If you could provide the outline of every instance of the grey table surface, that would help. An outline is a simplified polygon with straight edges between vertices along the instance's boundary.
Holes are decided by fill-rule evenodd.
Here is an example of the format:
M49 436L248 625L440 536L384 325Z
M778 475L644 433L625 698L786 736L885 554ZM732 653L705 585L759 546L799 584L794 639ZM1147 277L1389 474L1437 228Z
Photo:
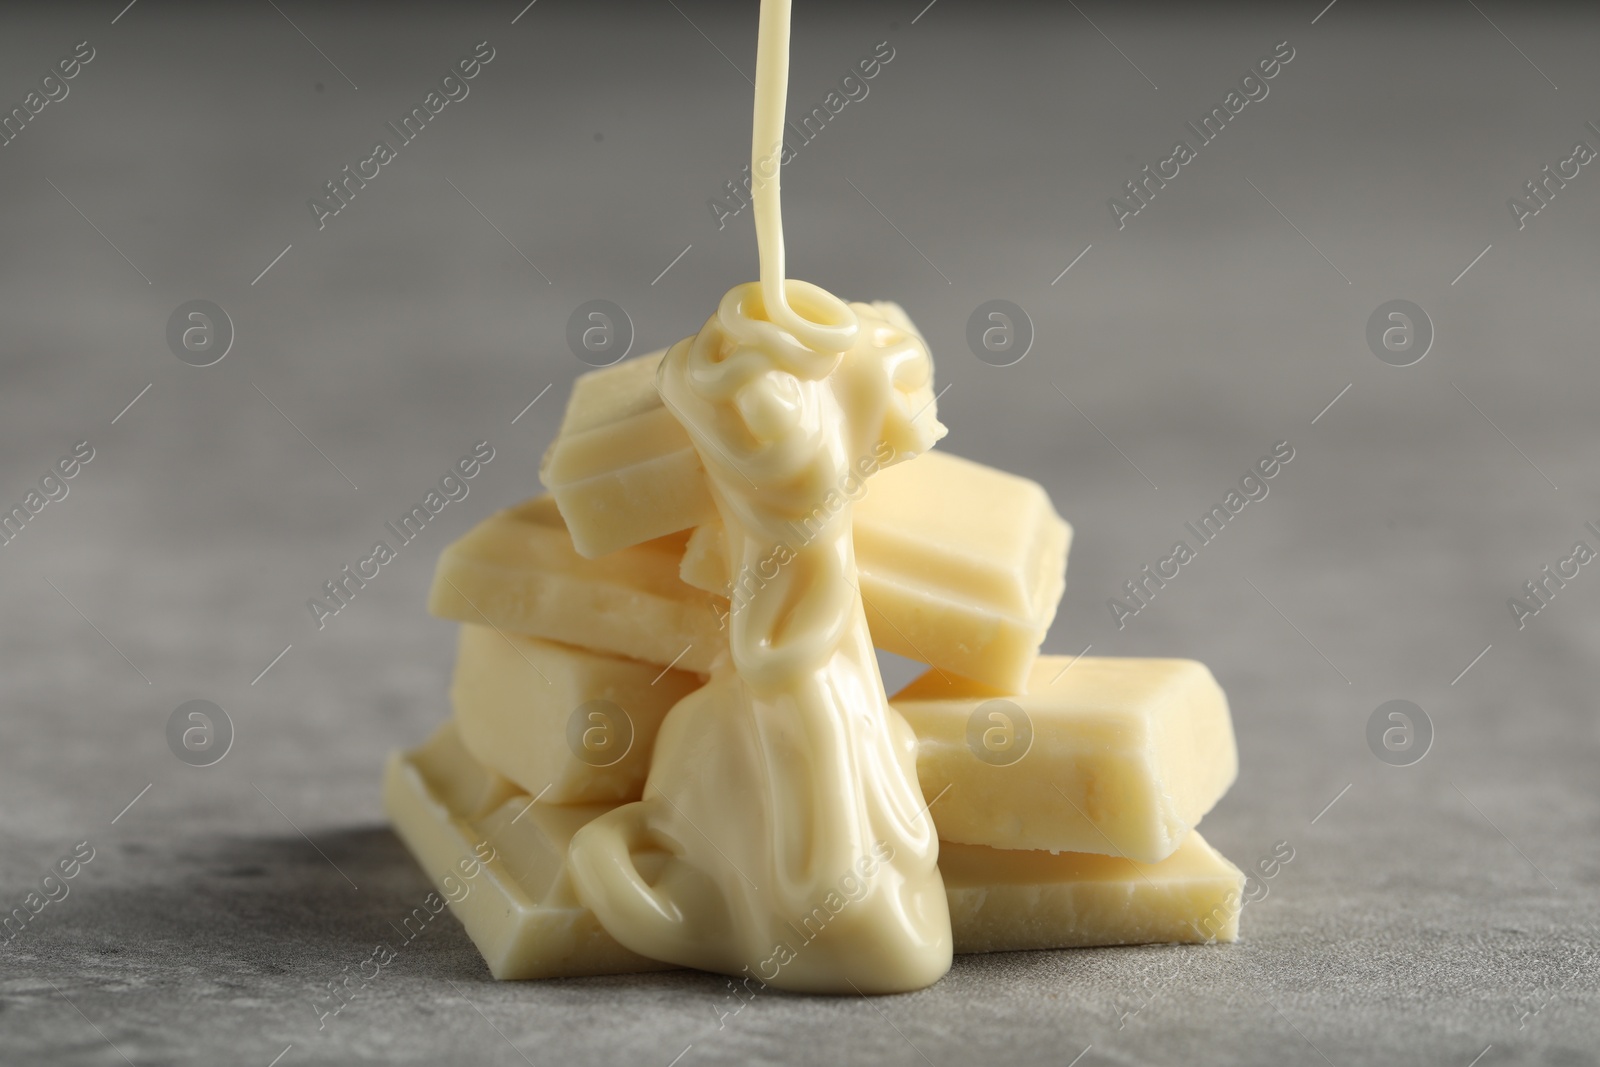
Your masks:
M0 950L0 1060L10 1063L872 1063L1595 1064L1600 1040L1597 674L1600 576L1586 566L1520 627L1507 602L1581 540L1599 548L1596 313L1600 176L1584 166L1520 229L1507 201L1583 141L1600 147L1600 25L1592 8L1310 2L1264 6L982 5L965 0L798 6L790 110L804 115L882 41L894 56L785 170L792 271L848 296L899 300L922 326L937 356L948 449L1040 479L1076 530L1068 593L1046 645L1054 653L1190 656L1208 662L1231 695L1243 770L1203 830L1242 867L1287 842L1295 855L1245 911L1239 944L962 957L933 989L874 1001L765 994L739 1007L721 978L690 973L497 985L454 920L437 922L324 1028L312 1003L428 891L381 814L377 785L386 752L419 741L444 715L454 631L422 610L435 552L488 512L538 491L537 465L577 372L564 332L574 307L600 297L627 308L642 352L691 332L755 263L748 211L719 225L709 205L747 152L756 5L536 3L419 7L114 3L0 11L0 101L16 105L81 40L95 56L0 154L0 503L11 508L80 440L95 458L0 551L0 891L12 909L81 841L94 858ZM320 631L305 604L481 439L497 457L455 502ZM483 40L495 55L469 87L320 230L307 202ZM1281 440L1295 459L1120 630L1106 603ZM1283 40L1294 59L1122 229L1107 204ZM222 362L201 369L176 359L164 332L175 307L200 297L225 307L237 337ZM167 718L191 698L222 705L237 734L223 762L195 769L168 751ZM1037 336L1021 363L992 367L968 350L967 317L991 297L1021 305ZM1367 318L1393 298L1421 305L1437 337L1420 363L1391 367L1368 350ZM1425 759L1391 767L1368 748L1368 718L1393 698L1418 704L1434 732Z

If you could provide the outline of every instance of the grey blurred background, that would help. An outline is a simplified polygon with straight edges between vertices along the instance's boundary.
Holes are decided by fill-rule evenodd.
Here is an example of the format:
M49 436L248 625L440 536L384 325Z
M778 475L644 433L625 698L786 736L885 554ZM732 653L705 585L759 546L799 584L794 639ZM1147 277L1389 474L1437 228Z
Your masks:
M4 655L0 685L0 888L9 911L81 840L95 858L0 951L0 1060L60 1063L932 1063L1597 1063L1600 569L1586 566L1520 628L1506 601L1583 541L1600 550L1595 342L1600 170L1584 165L1521 230L1507 201L1585 142L1600 149L1600 23L1591 5L1333 3L1008 5L958 0L796 5L790 107L804 115L883 41L894 56L784 172L791 271L850 298L900 301L934 348L949 450L1041 480L1078 533L1050 652L1194 657L1209 663L1231 696L1243 763L1238 785L1203 824L1208 839L1244 868L1287 841L1295 856L1246 910L1239 945L964 957L934 989L874 1002L766 995L740 1009L721 978L687 974L495 985L457 924L437 924L323 1030L313 1005L428 889L381 816L377 785L386 752L421 740L445 714L454 628L422 610L435 554L489 511L538 492L537 466L580 364L564 341L568 315L592 298L626 308L642 353L690 333L756 264L749 211L719 225L708 203L747 161L757 3L345 5L9 4L0 15L0 103L13 108L82 40L94 56L0 153L0 504L11 509L81 440L95 456L0 552ZM304 604L481 439L497 454L471 488L319 632ZM1106 605L1281 440L1295 459L1122 630ZM306 205L482 41L495 53L478 78L321 230ZM1294 59L1122 229L1107 205L1283 41ZM190 768L168 751L167 718L193 698L223 706L237 735L222 763ZM169 315L196 298L225 308L237 336L215 366L186 366L165 339ZM968 349L967 318L990 298L1020 305L1036 334L1026 359L996 368ZM1435 337L1420 363L1388 366L1367 345L1368 317L1395 298L1421 306ZM1387 766L1366 740L1374 709L1397 698L1422 708L1434 737L1421 762Z

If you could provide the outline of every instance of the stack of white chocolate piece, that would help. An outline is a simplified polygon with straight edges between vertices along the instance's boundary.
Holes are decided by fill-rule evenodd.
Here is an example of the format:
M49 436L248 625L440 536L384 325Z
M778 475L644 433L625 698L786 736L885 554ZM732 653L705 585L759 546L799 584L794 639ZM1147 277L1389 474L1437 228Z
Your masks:
M1037 483L936 451L885 469L864 460L859 482L841 487L840 506L851 499L860 590L877 647L930 665L925 674L890 700L919 738L918 776L941 842L939 855L957 953L1236 938L1243 877L1192 829L1234 781L1238 762L1226 698L1206 667L1193 661L1040 656L1038 650L1062 597L1071 531ZM445 550L438 565L429 610L462 624L452 697L454 714L422 747L392 757L385 778L385 805L401 837L448 899L497 978L508 979L606 974L666 967L619 946L581 903L566 872L567 842L592 817L641 796L661 720L727 652L727 622L764 579L759 567L730 584L718 518L695 449L655 391L656 353L580 377L541 474L551 493L493 516ZM795 523L796 545L808 538L805 520Z

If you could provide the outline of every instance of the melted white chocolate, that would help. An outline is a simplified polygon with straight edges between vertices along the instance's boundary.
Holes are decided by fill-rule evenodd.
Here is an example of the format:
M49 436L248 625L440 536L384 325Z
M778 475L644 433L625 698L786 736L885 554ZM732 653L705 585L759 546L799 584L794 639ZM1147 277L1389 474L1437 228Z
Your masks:
M731 289L701 331L671 348L661 363L657 387L696 445L727 535L730 578L754 570L782 547L780 567L729 620L729 654L715 665L710 682L671 709L661 728L643 798L590 822L572 841L568 863L578 895L617 942L649 958L757 978L776 987L805 991L881 993L922 988L946 973L953 953L950 920L937 862L938 843L917 783L913 732L885 700L858 587L848 489L877 467L924 452L944 433L934 414L932 367L925 345L893 305L846 304L813 284L785 279L779 173L788 61L789 1L762 0L751 167L762 281ZM795 545L794 524L807 517L818 533Z

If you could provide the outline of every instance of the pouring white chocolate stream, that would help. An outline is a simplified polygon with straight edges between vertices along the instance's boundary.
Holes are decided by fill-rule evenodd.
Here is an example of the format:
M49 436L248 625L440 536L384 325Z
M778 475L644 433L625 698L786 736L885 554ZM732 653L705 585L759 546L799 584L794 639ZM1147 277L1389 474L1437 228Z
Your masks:
M579 897L618 943L649 958L727 973L747 973L777 987L820 992L890 992L926 987L949 969L953 943L934 830L916 780L914 735L885 698L858 590L849 500L834 508L846 480L929 449L944 432L933 414L932 365L924 344L890 308L843 302L813 284L785 279L779 176L788 64L789 0L762 0L752 144L753 191L761 281L734 287L699 333L672 346L661 363L657 387L701 457L727 537L729 569L738 576L791 540L794 520L821 513L831 517L729 621L729 653L715 664L710 682L675 706L662 724L643 798L594 820L573 838L568 863Z

